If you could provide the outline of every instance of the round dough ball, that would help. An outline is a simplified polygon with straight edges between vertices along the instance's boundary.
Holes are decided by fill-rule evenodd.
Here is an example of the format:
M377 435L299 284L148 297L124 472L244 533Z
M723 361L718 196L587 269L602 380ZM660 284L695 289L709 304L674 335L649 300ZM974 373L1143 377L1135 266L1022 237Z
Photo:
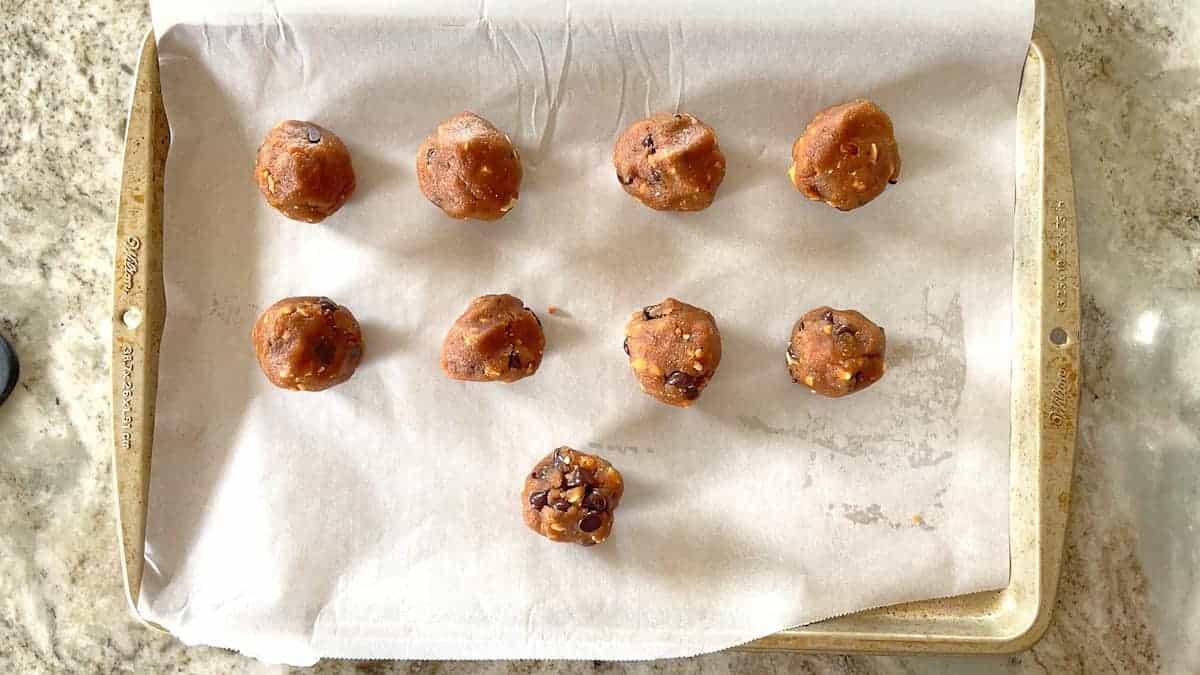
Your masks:
M501 294L482 296L474 299L452 326L445 338L441 356L441 367L448 376L457 380L488 382L499 381L510 383L534 374L538 369L544 352L545 340L540 320L521 300L511 295Z
M721 336L712 315L704 310L672 298L668 298L659 304L648 306L634 313L625 330L624 350L629 357L631 367L643 391L663 403L679 407L688 407L697 399L714 375L721 359Z
M523 172L518 154L509 137L497 129L491 122L471 112L463 112L442 122L420 147L416 159L417 176L421 190L428 199L451 217L460 219L495 220L503 216L514 207L518 199Z
M256 322L252 332L252 338L260 367L270 382L280 388L301 391L320 391L344 382L351 377L362 360L364 347L360 326L350 310L325 297L288 297L277 302L263 312Z
M802 383L813 391L828 397L840 397L868 387L881 378L885 370L884 356L886 343L884 330L856 311L819 307L806 313L794 325L786 355L788 369L794 382Z
M672 211L695 211L704 209L712 203L725 174L726 160L718 145L715 131L690 114L664 112L655 114L628 127L617 140L612 154L617 178L626 192L653 209Z
M859 99L825 109L817 114L794 144L792 151L793 163L788 173L794 187L811 200L820 201L840 210L847 211L866 204L883 192L887 185L898 182L901 162L891 120L885 112L868 99Z
M270 205L289 218L312 223L320 222L338 210L355 190L356 180L348 149L339 137L331 131L312 122L288 120L279 123L267 134L258 151L255 169L255 175L260 190Z
M526 479L522 495L523 520L530 529L555 542L577 543L588 547L605 541L611 533L615 512L623 493L623 480L621 474L605 459L566 447L560 447L537 463Z

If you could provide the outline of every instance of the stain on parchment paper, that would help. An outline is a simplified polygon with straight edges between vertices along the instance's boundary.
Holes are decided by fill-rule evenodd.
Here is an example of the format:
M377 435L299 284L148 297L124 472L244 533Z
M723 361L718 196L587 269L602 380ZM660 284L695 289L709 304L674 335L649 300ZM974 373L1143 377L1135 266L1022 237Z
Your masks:
M637 455L646 454L655 454L654 448L645 448L633 445L613 443L603 443L594 441L590 441L584 446L587 452L599 454Z
M894 517L884 512L879 504L861 505L842 503L840 505L828 504L825 512L830 513L839 511L843 518L859 525L882 525L894 530L909 528L915 528L927 531L937 530L935 526L928 522L924 513L916 513L906 517Z
M909 448L903 457L909 466L918 468L936 465L951 457L958 438L957 415L965 383L966 368L963 312L960 296L956 293L939 312L930 309L930 291L925 289L921 318L902 332L888 333L888 373L874 388L888 388L886 404L881 404L879 415L868 425L857 420L838 417L834 411L816 413L800 408L787 425L773 425L754 415L739 416L738 421L744 431L796 438L842 455L860 457L881 448ZM881 454L880 463L887 464L889 458Z

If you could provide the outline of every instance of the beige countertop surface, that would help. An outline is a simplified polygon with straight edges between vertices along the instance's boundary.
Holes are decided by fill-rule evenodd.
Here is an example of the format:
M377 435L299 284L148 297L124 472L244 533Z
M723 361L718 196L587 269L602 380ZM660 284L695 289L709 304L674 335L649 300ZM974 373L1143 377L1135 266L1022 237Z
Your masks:
M321 662L314 672L529 673L1011 673L1200 672L1200 507L1200 78L1200 5L1191 0L1044 0L1036 22L1057 48L1067 97L1078 205L1082 275L1084 372L1078 456L1063 577L1053 625L1030 652L1004 657L867 657L720 653L691 659L629 664L590 662ZM126 107L139 46L149 27L148 9L140 0L0 0L0 248L0 329L21 356L22 378L11 399L0 408L0 669L4 672L279 672L287 670L214 648L190 647L139 626L126 612L115 540L109 422L109 314L115 214Z

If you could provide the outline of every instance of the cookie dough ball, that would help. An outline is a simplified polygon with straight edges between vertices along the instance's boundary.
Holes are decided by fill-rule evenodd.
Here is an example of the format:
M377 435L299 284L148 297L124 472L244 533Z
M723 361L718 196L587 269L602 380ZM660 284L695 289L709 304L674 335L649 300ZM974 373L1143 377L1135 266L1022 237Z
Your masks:
M351 377L362 360L363 342L360 326L350 310L325 297L288 297L277 302L261 314L252 330L252 338L259 365L269 381L277 387L300 391L320 391L344 382Z
M312 223L320 222L338 210L355 191L356 181L348 149L339 137L331 131L312 122L288 120L279 123L267 134L258 151L255 169L255 175L260 190L270 205L289 218Z
M417 177L423 194L451 217L460 219L497 220L512 209L517 202L523 172L517 151L508 137L487 120L471 112L463 112L442 122L420 147L416 160Z
M543 330L539 319L521 300L511 295L501 294L482 296L474 299L463 314L455 321L445 338L441 358L441 367L452 379L484 382L499 381L510 383L534 374L540 365L545 345Z
M794 187L811 200L821 201L840 210L847 211L862 206L882 193L888 184L898 182L901 163L891 121L887 114L871 101L860 99L831 107L819 112L795 142L792 151L793 163L788 173Z
M613 158L617 179L629 194L653 209L671 211L695 211L704 209L712 203L725 174L726 160L719 147L714 130L691 115L682 113L658 113L627 128L615 143Z
M658 304L645 307L634 314L626 327L624 349L629 358L631 367L643 391L661 402L678 407L688 407L697 399L713 377L721 359L721 337L713 316L707 311L672 298L668 298Z
M794 326L786 353L786 362L793 381L803 384L813 391L828 397L840 397L867 387L880 379L885 372L885 331L857 311L819 307L804 314Z
M577 543L587 547L605 541L610 535L614 520L614 514L623 493L622 475L605 459L566 447L560 447L541 460L527 477L522 494L523 520L529 528L555 542Z

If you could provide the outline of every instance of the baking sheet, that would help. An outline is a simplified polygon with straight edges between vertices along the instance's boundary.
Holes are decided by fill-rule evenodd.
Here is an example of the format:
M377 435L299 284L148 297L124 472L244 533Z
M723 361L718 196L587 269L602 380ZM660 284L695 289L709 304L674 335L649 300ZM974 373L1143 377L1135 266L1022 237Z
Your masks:
M142 612L186 640L232 647L271 660L307 663L318 656L650 658L716 650L799 623L881 604L1001 587L1007 578L1007 426L1014 101L1033 7L924 3L891 10L864 3L669 4L652 17L631 2L586 6L556 3L457 6L339 7L336 13L309 3L277 3L250 10L154 3L164 95L174 134L167 176L165 250L169 312L163 347ZM901 182L864 209L845 215L803 200L784 177L791 140L820 106L867 94L892 113L905 164ZM653 110L679 107L717 128L730 170L715 206L698 215L650 213L624 195L611 173L610 144L624 126ZM417 144L440 119L467 107L504 127L521 148L527 176L518 209L494 224L451 222L420 196L411 167ZM324 293L350 306L364 323L369 360L349 384L316 396L274 391L258 374L247 335L257 311L281 296ZM695 409L667 410L638 393L619 346L629 312L670 294L712 310L726 338L722 369ZM612 540L591 550L552 546L524 530L517 513L521 477L538 457L564 442L606 455L623 470L629 485ZM249 174L258 141L275 120L310 118L337 130L354 152L360 191L341 213L320 226L286 221L263 205ZM556 303L566 312L545 320L549 351L538 376L509 387L448 382L436 368L440 337L471 296L512 291L537 309ZM781 354L792 320L821 303L860 308L888 329L890 370L883 382L849 399L826 402L788 381Z

